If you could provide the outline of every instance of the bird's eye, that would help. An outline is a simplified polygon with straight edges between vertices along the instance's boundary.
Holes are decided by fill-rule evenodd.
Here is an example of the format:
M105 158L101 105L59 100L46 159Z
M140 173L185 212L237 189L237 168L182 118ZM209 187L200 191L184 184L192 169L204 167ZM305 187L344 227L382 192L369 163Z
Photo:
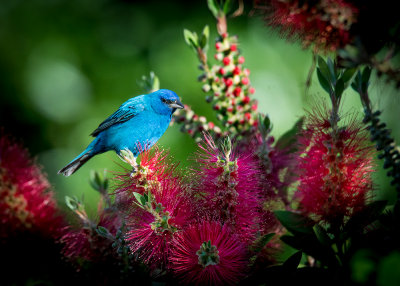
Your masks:
M166 103L167 104L171 104L172 101L164 98L161 98L162 102Z

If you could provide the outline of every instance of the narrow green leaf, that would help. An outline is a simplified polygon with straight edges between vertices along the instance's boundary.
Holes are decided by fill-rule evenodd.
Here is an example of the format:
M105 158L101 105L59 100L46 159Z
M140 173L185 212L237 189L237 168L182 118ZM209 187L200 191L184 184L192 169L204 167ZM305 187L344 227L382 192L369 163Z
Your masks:
M327 62L327 66L328 66L331 78L331 82L334 83L336 82L337 78L338 75L333 62L331 58L329 57L328 56Z
M340 77L343 79L344 83L345 83L349 82L357 71L357 68L349 68L344 71L342 76Z
M186 43L190 46L195 49L198 45L198 39L197 34L194 33L186 29L184 29L184 38Z
M323 76L328 82L329 84L331 81L331 76L332 76L329 68L327 64L321 56L318 56L318 67L320 70L320 72Z
M332 244L332 240L331 239L328 235L325 229L319 225L317 223L313 228L315 234L317 238L321 243L322 244L326 246L330 246Z
M344 83L342 79L343 78L339 78L336 83L335 88L335 94L336 98L340 98L342 96L344 89Z
M100 236L108 238L106 237L108 237L110 233L108 229L102 226L98 226L96 229L96 231Z
M144 205L147 202L143 195L140 194L136 192L133 192L134 195L137 201L140 205Z
M304 119L303 117L302 117L295 123L293 127L281 136L277 141L275 145L276 148L281 149L289 148L290 146L291 150L289 151L295 151L296 149L297 148L293 148L294 144L297 142L296 137L296 136L300 131L302 127Z
M210 11L211 11L215 18L218 18L219 16L220 7L217 1L218 0L207 0L208 7Z
M349 220L344 227L344 232L350 235L356 233L362 233L365 227L377 220L382 213L385 208L387 204L387 201L379 200L381 201L375 201L369 204L361 211L353 215Z
M297 269L300 262L302 258L302 251L297 251L292 255L283 263L283 268L284 266L287 270L291 270L293 271Z
M275 233L270 233L261 237L254 248L254 252L260 252L275 235Z
M361 81L362 79L361 86L362 92L366 93L369 85L369 82L371 74L371 70L372 71L370 67L366 66L363 71L362 74Z
M263 124L266 130L270 130L269 129L271 125L271 122L269 117L270 116L266 115L263 121Z
M308 218L300 214L295 213L288 211L278 210L280 211L275 211L274 213L277 218L286 229L293 233L313 234L313 228L314 222Z
M355 77L354 78L352 83L351 86L356 92L360 93L362 91L361 88L362 76L360 71L358 69L358 71Z
M331 88L330 84L326 78L325 78L320 69L321 68L317 68L317 76L320 84L325 91L329 94L331 93Z
M225 2L223 6L223 11L226 16L231 10L232 6L232 5L234 1L230 0L225 0Z
M73 211L77 210L78 209L80 204L79 203L78 199L75 197L73 197L65 196L65 202L68 207Z

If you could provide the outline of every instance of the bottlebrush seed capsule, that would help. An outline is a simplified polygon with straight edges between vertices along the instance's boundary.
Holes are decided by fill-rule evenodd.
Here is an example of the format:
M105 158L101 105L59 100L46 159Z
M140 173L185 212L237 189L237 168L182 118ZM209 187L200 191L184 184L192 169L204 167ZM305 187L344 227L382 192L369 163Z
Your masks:
M249 83L249 79L247 77L243 77L241 81L243 85L247 85Z
M227 110L228 112L232 112L233 111L233 107L231 106L227 108Z
M247 68L246 67L243 71L246 76L249 76L250 74L250 70Z
M225 74L225 70L222 68L220 68L219 71L220 74L223 75Z
M217 42L215 45L216 50L219 51L221 49L222 45L220 42Z
M251 118L251 114L249 113L245 113L245 115L244 115L246 120L248 120L248 122Z
M214 128L215 124L213 122L209 122L208 125L209 128L212 129Z
M255 89L252 87L250 87L249 90L250 94L254 94L255 93Z
M236 44L232 44L230 47L230 50L233 51L237 51L237 45Z
M222 35L221 35L223 38L227 38L228 37L228 33L222 33Z
M245 62L245 58L242 56L241 55L238 59L239 64L243 64Z

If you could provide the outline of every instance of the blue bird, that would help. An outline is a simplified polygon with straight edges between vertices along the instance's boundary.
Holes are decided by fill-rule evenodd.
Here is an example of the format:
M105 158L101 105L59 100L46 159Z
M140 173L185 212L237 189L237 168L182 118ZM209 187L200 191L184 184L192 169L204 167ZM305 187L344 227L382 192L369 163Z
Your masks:
M164 133L170 124L171 118L176 109L181 109L184 107L175 92L165 89L161 89L152 93L137 96L128 100L120 106L118 110L101 123L91 134L95 138L84 151L58 172L66 176L70 176L92 157L110 150L114 150L120 156L122 150L130 150L136 158L144 149L147 149L154 145Z

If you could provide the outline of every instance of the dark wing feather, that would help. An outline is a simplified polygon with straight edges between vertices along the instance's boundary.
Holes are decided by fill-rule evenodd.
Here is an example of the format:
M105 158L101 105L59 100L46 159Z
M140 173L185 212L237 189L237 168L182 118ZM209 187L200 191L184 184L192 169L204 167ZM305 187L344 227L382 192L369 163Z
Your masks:
M125 122L129 120L139 113L143 110L144 110L144 105L139 101L139 97L128 100L126 103L125 103L115 112L111 115L105 120L90 134L91 136L95 137L101 132L113 125Z

